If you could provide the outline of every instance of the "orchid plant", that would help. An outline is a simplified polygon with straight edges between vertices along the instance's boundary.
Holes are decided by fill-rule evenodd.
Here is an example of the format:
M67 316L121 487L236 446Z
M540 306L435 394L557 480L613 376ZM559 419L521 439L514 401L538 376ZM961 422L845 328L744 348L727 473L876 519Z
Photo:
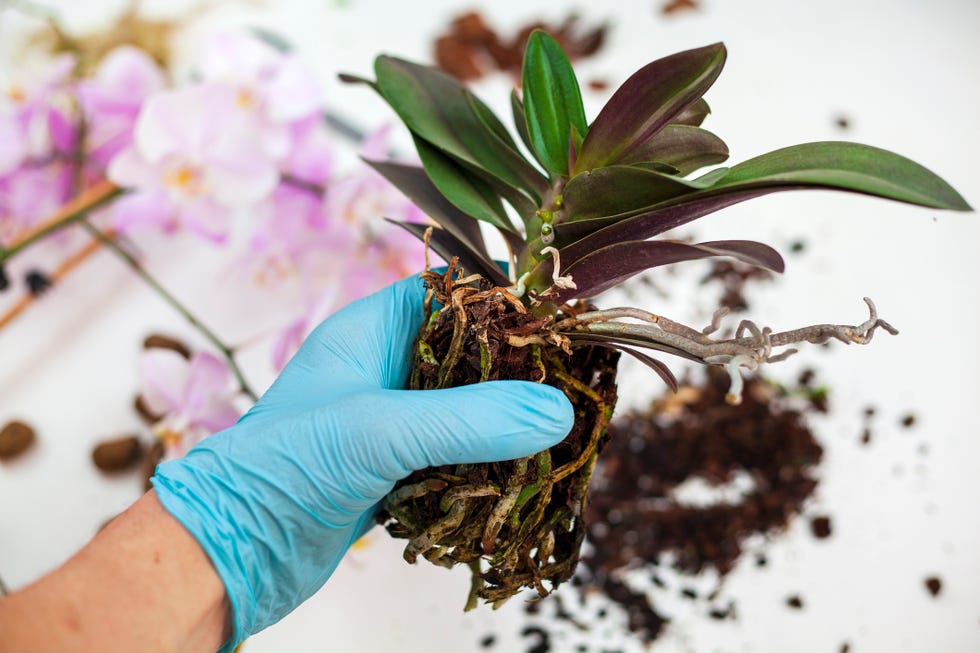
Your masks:
M970 210L963 198L936 174L896 153L857 143L821 142L790 146L732 166L701 169L726 162L729 152L721 138L700 126L710 112L703 96L722 71L727 52L720 43L671 55L642 67L621 86L592 121L587 120L574 71L556 40L539 30L528 39L523 64L523 91L510 96L516 140L489 107L456 80L434 69L390 56L375 59L375 80L347 75L345 80L370 85L410 130L422 167L379 161L371 164L426 212L438 225L401 224L451 264L446 272L426 271L428 315L416 342L411 388L438 388L500 378L530 379L560 387L576 407L576 425L564 442L535 456L502 463L435 468L416 473L395 487L380 518L391 534L408 539L404 558L413 563L420 555L440 566L468 565L474 573L468 608L480 599L497 604L527 586L543 596L572 575L585 531L583 522L589 482L615 401L615 374L618 351L637 357L675 388L677 383L667 366L647 353L652 350L726 368L730 376L729 402L740 401L743 371L790 356L792 343L838 340L848 343L869 343L878 328L897 333L865 298L871 316L859 325L816 325L777 333L744 320L731 338L714 337L725 314L718 313L706 329L697 329L635 307L597 309L591 299L644 270L684 261L726 256L781 273L783 258L769 245L740 239L691 243L653 237L733 204L778 191L815 188L849 191L942 209ZM497 230L509 249L503 268L488 253L481 224Z

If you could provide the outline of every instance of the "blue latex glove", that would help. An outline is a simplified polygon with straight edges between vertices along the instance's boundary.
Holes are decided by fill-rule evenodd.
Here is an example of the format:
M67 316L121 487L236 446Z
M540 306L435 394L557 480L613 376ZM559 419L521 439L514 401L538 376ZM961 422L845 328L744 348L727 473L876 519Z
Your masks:
M209 555L225 585L233 612L233 635L221 650L228 651L249 635L277 622L320 588L335 569L348 547L371 526L377 503L410 471L437 465L497 461L530 455L558 443L572 427L572 407L560 391L545 385L514 381L491 382L438 391L402 391L408 380L411 347L422 321L422 281L411 277L350 305L325 321L311 335L266 394L235 426L209 437L182 458L159 465L152 481L161 502L194 536Z

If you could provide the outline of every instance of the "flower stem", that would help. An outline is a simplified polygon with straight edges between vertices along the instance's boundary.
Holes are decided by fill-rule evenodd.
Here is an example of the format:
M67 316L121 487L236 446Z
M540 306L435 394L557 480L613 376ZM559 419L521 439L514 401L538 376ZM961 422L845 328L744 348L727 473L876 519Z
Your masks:
M97 228L82 216L80 222L81 226L127 264L142 280L183 317L220 351L225 358L237 381L242 392L254 401L258 399L257 394L250 387L234 358L234 350L226 344L209 328L174 296L162 286L160 282L147 271L134 256L120 246L114 239Z
M0 245L0 263L5 262L24 249L54 232L85 218L87 213L109 202L124 191L108 181L102 181L84 191L61 207L58 211L31 230L21 236L10 245L6 247Z

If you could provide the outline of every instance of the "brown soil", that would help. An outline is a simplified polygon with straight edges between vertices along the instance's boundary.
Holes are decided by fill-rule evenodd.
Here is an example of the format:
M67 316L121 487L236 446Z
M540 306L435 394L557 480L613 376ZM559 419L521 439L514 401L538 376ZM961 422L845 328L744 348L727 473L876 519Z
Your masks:
M144 451L141 441L135 436L126 436L103 441L97 444L92 453L92 460L96 467L105 472L118 472L134 468L142 459Z
M732 406L724 401L729 379L720 369L705 368L702 383L685 382L676 394L666 394L646 410L619 416L610 427L611 439L595 472L588 511L590 553L584 555L573 583L583 601L589 596L601 595L626 612L630 632L647 644L659 636L670 620L653 604L656 592L675 591L685 598L705 603L705 614L714 619L735 619L736 607L733 601L722 602L716 592L703 597L686 584L664 582L665 577L691 575L710 569L724 577L744 553L748 537L781 531L798 514L818 483L815 472L823 451L806 424L806 412L826 409L826 395L803 384L792 393L758 378L748 379L742 405ZM676 487L696 476L713 485L727 484L739 472L748 472L754 485L737 503L719 502L701 507L683 504L674 497ZM621 576L624 570L644 570L656 589L650 592L630 586ZM812 522L816 538L830 536L830 518L817 515ZM802 608L802 598L798 598L788 606ZM764 564L766 557L757 553L757 564ZM673 570L665 575L661 568L667 564ZM562 620L562 609L550 615ZM812 375L800 381L812 382Z
M543 29L555 38L571 61L593 55L603 44L607 29L605 25L581 30L576 14L571 14L558 25L535 21L523 25L512 38L503 36L491 28L479 12L473 11L458 16L453 19L446 31L435 39L433 46L436 65L445 72L463 81L473 81L495 71L508 72L516 78L520 77L526 40L535 29Z
M468 607L474 607L477 597L493 603L507 598L528 586L543 596L573 575L585 533L584 509L588 483L598 452L607 440L605 429L616 399L615 373L619 354L606 348L581 347L568 352L553 344L514 345L512 339L544 334L547 339L547 320L531 314L514 296L481 280L478 284L458 284L448 274L426 273L425 278L439 305L450 307L424 327L417 346L410 388L423 389L457 386L488 380L515 379L542 382L562 389L575 407L577 418L569 437L551 449L528 458L490 464L447 466L418 471L397 485L379 518L393 536L410 539L404 555L412 563L420 555L439 565L468 564L476 576Z
M26 452L32 446L36 440L36 436L34 430L28 425L20 421L15 420L6 424L0 431L0 461L7 461L12 460Z

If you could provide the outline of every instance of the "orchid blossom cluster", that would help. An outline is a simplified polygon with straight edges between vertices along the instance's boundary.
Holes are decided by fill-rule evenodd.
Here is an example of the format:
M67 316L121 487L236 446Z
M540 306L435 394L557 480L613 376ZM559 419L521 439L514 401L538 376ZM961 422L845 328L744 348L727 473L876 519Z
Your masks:
M271 364L279 370L316 323L334 309L423 267L423 248L409 234L383 221L382 216L415 222L426 219L420 211L367 165L354 172L340 168L335 142L324 120L323 93L314 73L297 53L280 51L249 33L213 34L197 54L192 79L179 83L141 48L123 45L107 54L91 76L79 78L72 54L52 58L42 73L25 72L22 79L0 80L0 251L88 187L107 180L124 191L91 216L120 242L135 241L145 230L194 234L213 244L232 261L246 261L248 282L268 287L288 283L298 288L299 305L282 319L282 332L272 340ZM227 364L202 351L186 362L164 352L149 350L142 365L143 397L162 418L156 429L175 455L191 444L176 436L184 434L193 441L232 423L238 415L229 402ZM366 137L361 155L380 159L388 152L386 129Z

